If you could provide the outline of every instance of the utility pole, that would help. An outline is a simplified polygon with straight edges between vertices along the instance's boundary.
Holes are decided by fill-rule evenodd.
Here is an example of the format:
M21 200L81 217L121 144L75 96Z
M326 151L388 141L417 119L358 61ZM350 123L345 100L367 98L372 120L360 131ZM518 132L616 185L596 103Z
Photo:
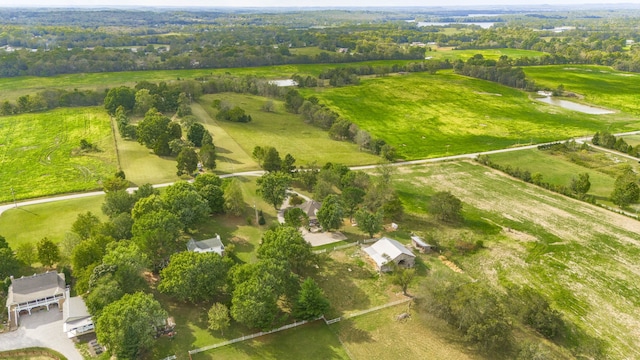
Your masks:
M13 187L11 187L11 191L12 195L15 208L17 209L17 204L14 191Z

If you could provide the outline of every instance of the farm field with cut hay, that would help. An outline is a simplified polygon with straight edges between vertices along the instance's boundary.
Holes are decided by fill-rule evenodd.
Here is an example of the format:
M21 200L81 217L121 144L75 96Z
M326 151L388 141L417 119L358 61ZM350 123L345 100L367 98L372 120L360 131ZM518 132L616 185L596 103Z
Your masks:
M210 117L203 120L208 124L212 124L220 127L244 150L244 154L239 154L244 160L236 160L240 165L248 163L246 156L252 153L255 146L274 146L282 158L288 153L292 154L296 160L295 166L303 166L316 160L319 166L329 162L335 162L347 165L358 165L379 163L382 158L366 152L360 152L356 144L348 142L331 140L326 131L305 123L299 115L286 112L281 101L274 101L275 112L265 112L260 109L268 99L263 97L228 93L202 96L200 103L208 113ZM252 121L248 123L239 123L214 120L217 112L211 105L214 99L218 99L232 107L239 106L252 116ZM235 154L222 152L221 155L227 158L232 162ZM218 144L214 129L214 143ZM230 163L225 168L229 172Z
M583 343L583 351L593 344L603 343L604 358L615 359L636 358L640 356L640 286L636 283L640 270L635 264L640 252L640 222L527 184L475 163L465 161L399 169L397 185L408 212L414 214L416 227L432 194L437 191L449 191L462 200L464 220L460 235L471 241L483 239L484 249L472 256L450 256L472 279L482 279L500 291L515 285L531 287L545 296L564 318L577 326L585 334L581 339L571 338L567 342ZM423 231L432 231L443 240L447 233L427 226Z
M101 179L112 176L117 168L113 137L109 117L102 108L66 108L44 112L0 117L0 174L0 203L13 200L12 192L17 200L56 194L101 189ZM96 146L97 150L81 150L80 141L83 139Z
M591 104L598 105L614 110L618 110L636 116L640 116L640 104L637 100L638 93L640 93L640 74L616 71L609 67L585 65L554 65L552 66L542 66L524 67L523 69L527 77L535 81L536 85L553 89L562 84L566 91L576 93L580 96L585 96L581 101ZM626 116L619 114L614 118L624 121ZM613 122L612 128L617 124Z
M399 155L407 159L441 156L491 150L522 144L544 142L591 134L608 127L611 132L637 129L640 119L630 116L620 119L620 114L604 115L590 115L566 110L534 101L528 93L486 81L460 76L448 71L441 71L434 75L416 73L398 76L364 79L359 86L305 90L306 95L315 95L343 116L374 136L383 139L397 148Z

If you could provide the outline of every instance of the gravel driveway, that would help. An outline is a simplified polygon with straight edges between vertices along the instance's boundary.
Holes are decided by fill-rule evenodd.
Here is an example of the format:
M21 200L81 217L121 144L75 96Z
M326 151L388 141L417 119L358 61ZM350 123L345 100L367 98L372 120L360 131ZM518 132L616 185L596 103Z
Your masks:
M32 347L46 347L57 351L66 356L68 360L82 360L83 358L75 347L73 341L66 336L62 329L63 319L63 313L56 307L52 307L50 311L41 311L35 312L31 315L24 315L20 317L20 326L18 330L11 332L0 334L0 351L11 350Z

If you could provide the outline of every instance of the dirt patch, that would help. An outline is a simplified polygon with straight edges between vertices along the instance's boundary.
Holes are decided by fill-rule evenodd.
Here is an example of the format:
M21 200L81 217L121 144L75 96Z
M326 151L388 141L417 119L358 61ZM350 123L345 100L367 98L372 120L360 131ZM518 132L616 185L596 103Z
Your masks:
M465 272L461 269L454 263L446 258L445 256L441 255L437 257L442 263L448 267L453 271L459 273L463 273Z

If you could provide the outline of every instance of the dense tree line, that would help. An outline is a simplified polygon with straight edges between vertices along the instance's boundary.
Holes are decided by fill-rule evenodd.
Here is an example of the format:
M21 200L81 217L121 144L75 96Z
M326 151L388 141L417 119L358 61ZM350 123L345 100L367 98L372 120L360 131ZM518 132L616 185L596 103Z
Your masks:
M521 89L533 90L535 86L534 82L526 79L523 69L518 67L513 67L509 58L503 55L498 61L484 58L482 54L476 54L465 62L457 61L454 65L454 69L456 73L499 83L508 86Z
M592 143L595 145L610 149L616 150L620 152L628 154L632 156L639 157L640 155L640 145L636 145L635 147L630 145L621 137L615 138L617 137L606 131L602 132L596 132L592 139Z

